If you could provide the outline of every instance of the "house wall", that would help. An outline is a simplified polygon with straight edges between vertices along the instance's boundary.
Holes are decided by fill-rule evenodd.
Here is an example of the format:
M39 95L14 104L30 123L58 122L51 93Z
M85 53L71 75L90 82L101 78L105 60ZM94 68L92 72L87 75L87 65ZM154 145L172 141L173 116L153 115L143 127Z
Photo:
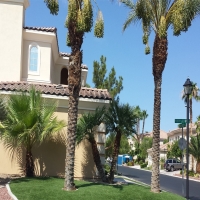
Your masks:
M22 29L24 21L23 16L24 18L24 12L26 0L9 0L11 1L5 0L0 0L0 24L1 22L0 29L0 56L1 64L0 68L1 72L0 75L0 80L3 81L19 81L21 77L22 55Z
M54 138L54 141L50 141L46 142L41 145L35 145L32 151L35 165L35 174L38 176L63 176L65 169L65 155L66 150L65 143L67 128L65 128L58 136ZM75 159L74 178L93 178L97 177L98 173L94 163L93 158L91 147L88 141L85 140L78 145L75 150ZM0 173L7 174L23 174L23 170L25 165L25 152L22 153L21 151L18 152L12 157L11 151L4 146L0 139ZM102 163L103 165L105 162L105 151L104 147L105 139L105 125L101 124L96 130L96 140L100 155ZM59 101L57 110L54 114L61 120L65 120L67 124L68 116L68 103L67 99ZM78 113L79 117L89 109L84 105L85 109L80 109Z
M31 40L24 40L23 51L23 61L22 80L25 81L29 81L40 82L51 83L50 68L51 70L51 44L46 42L37 41ZM31 45L35 45L34 44L38 46L38 50L39 55L38 57L39 61L38 65L39 69L39 73L37 74L30 73L28 70L29 68L29 49Z

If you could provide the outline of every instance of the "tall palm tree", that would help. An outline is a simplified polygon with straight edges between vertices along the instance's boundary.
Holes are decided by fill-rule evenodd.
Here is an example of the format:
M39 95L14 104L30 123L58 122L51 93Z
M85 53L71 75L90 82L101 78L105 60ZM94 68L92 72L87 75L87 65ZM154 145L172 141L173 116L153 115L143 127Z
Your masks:
M142 112L139 106L136 106L133 111L133 112L137 119L136 132L136 133L139 137L140 131L140 121L142 118Z
M148 44L148 39L151 32L153 30L155 34L153 49L153 59L152 57L153 67L152 71L154 78L154 103L153 126L153 138L152 159L153 163L152 166L151 189L152 192L160 192L159 175L159 165L160 129L160 122L161 100L161 93L162 73L164 69L167 58L168 40L167 36L167 32L170 26L172 27L174 36L179 36L182 32L186 32L191 24L192 21L199 12L200 10L200 0L137 0L135 3L131 0L120 0L126 7L130 9L130 12L128 17L124 24L123 29L124 31L131 24L141 20L144 35L143 36L143 42L146 46L145 51L146 55L150 53L150 48Z
M103 169L101 161L100 156L95 138L96 130L98 125L99 126L104 120L104 114L106 111L105 107L101 108L97 108L95 112L93 113L84 114L79 118L77 126L77 135L76 140L77 138L77 144L78 144L85 139L89 141L91 145L92 149L93 158L97 169L101 178L103 182L107 182L107 178Z
M199 96L198 95L199 89L197 85L197 83L193 83L192 81L192 90L190 95L189 96L189 101L190 117L190 125L191 123L190 131L190 135L192 135L192 126L193 116L192 105L192 101L194 98L197 102L199 100ZM187 95L185 95L184 91L182 97L182 98L185 102L186 104L187 102Z
M148 117L147 110L143 110L142 113L142 119L143 123L142 130L142 134L144 134L144 130L145 122L146 118Z
M74 163L76 136L76 129L78 113L78 108L79 94L81 87L81 76L82 52L81 47L83 42L84 34L91 31L93 24L93 7L90 0L68 0L68 11L66 20L65 25L68 30L67 37L67 45L71 47L71 54L69 57L69 75L68 79L69 99L68 120L67 141L66 150L65 171L65 175L64 190L75 190L74 177ZM104 31L104 23L101 11L98 11L98 14L94 29L94 35L99 38L103 37ZM58 0L44 0L51 13L57 15L59 10Z
M106 122L107 128L109 132L115 132L116 134L114 143L114 147L112 156L112 160L111 164L110 173L109 182L112 183L114 179L114 172L116 167L117 157L119 153L120 143L122 134L126 135L127 136L131 135L136 131L132 128L135 126L136 122L136 118L134 114L133 113L133 108L128 105L129 104L124 104L120 105L119 103L119 99L115 100L111 103L107 113L106 114Z
M196 172L199 173L200 173L200 134L199 136L200 130L200 116L197 117L197 122L195 123L196 125L196 131L197 135L195 136L191 136L191 138L189 146L189 153L193 155L192 156L196 159L197 162L196 167Z
M60 131L66 126L65 122L57 119L58 118L53 115L58 104L54 101L48 101L42 98L40 93L33 88L32 87L29 93L25 92L21 92L20 94L15 94L11 95L7 102L5 106L6 110L6 114L5 118L2 122L1 132L0 133L3 140L6 146L16 148L21 147L26 150L26 163L25 172L26 176L30 177L34 176L34 162L33 158L32 151L33 146L39 143L40 145L44 140L51 139L55 133Z

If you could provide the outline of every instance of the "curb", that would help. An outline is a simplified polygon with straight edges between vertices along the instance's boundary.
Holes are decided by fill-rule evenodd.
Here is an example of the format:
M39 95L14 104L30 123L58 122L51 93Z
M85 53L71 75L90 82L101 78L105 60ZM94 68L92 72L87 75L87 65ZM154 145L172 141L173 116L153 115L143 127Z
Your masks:
M8 192L8 193L12 198L14 200L18 200L16 196L12 193L10 188L9 185L9 181L7 185L6 183L6 188Z

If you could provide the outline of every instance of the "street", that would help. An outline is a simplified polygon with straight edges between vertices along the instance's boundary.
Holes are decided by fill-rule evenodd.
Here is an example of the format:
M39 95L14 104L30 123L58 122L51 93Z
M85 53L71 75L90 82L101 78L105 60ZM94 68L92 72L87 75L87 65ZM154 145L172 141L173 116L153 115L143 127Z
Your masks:
M182 188L183 180L180 178L175 177L162 174L160 174L160 182L161 190L169 191L170 192L175 193L181 196L185 196L182 193ZM149 171L142 170L128 167L126 166L118 166L118 172L125 176L126 176L150 185L151 183L151 172ZM189 183L189 194L190 200L200 200L200 182L198 182L190 180ZM185 181L184 179L184 185L186 184ZM184 193L185 191L185 187L184 188Z

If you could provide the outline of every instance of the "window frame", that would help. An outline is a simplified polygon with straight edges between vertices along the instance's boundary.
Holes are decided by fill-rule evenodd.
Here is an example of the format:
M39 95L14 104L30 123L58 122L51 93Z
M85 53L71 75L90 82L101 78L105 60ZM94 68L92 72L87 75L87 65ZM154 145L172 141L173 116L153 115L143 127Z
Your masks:
M28 54L28 74L31 75L39 75L40 69L40 48L38 44L36 43L32 43L29 45ZM38 52L36 53L38 53L37 62L37 71L31 71L30 68L30 63L31 53L31 49L32 47L36 47Z

